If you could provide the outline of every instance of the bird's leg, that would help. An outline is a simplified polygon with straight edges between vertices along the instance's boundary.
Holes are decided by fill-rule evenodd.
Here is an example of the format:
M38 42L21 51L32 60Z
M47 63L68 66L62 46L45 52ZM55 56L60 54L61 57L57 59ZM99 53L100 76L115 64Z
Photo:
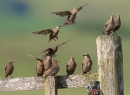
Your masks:
M55 39L52 40L57 41Z
M58 41L58 36L56 37L57 39Z

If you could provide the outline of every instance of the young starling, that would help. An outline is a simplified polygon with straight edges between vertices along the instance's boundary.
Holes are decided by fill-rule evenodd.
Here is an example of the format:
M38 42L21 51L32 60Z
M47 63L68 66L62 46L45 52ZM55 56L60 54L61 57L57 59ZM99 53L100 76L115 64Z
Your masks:
M103 35L104 33L108 35L112 32L113 32L114 27L114 23L113 16L111 15L109 20L105 23L103 31Z
M52 64L52 60L50 56L46 56L46 60L45 58L43 65L44 63L44 68L46 72L49 68L50 68Z
M32 56L33 55L28 55L28 56L37 60L38 60L38 61L35 67L36 69L36 73L38 77L42 76L44 72L45 71L43 61L45 60Z
M50 76L57 74L58 73L60 69L57 63L60 62L54 59L52 62L52 66L46 71L42 77L45 78L43 77L47 78L45 77Z
M120 15L118 14L117 14L114 20L115 24L114 27L113 32L117 31L120 27L121 25Z
M82 56L85 56L85 58L82 63L82 68L83 74L87 74L87 72L90 72L92 67L93 62L92 61L89 54L85 54Z
M36 34L40 34L45 35L50 34L49 37L48 43L53 40L56 41L55 39L56 37L58 41L58 35L60 27L62 27L62 24L61 26L57 26L53 29L47 29L39 31L33 32L31 33Z
M74 57L70 57L70 59L67 64L66 67L66 71L68 76L69 75L73 74L75 70L77 65L76 64L75 59L74 61Z
M72 40L72 39L65 42L59 44L52 48L48 48L40 52L41 53L43 53L48 52L42 56L44 57L49 56L53 57L57 56L55 54L60 46L67 43L68 42Z
M68 16L67 20L66 21L63 25L67 25L74 24L77 22L75 21L77 12L83 9L88 3L84 5L77 8L73 9L70 11L64 11L56 12L52 12L50 13L55 14L61 16L61 17Z
M13 63L15 62L11 60L6 64L5 69L5 78L6 78L10 75L12 79L11 73L12 75L14 68Z

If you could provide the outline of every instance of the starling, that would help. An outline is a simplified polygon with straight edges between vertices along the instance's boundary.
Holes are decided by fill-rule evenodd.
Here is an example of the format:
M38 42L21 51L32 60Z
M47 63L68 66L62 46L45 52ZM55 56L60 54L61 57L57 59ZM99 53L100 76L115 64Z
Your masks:
M51 58L56 56L55 53L57 52L58 48L59 47L64 44L65 44L70 41L72 40L72 39L65 42L59 44L52 48L48 48L40 52L41 53L43 53L48 52L42 56L44 57L49 56L51 56Z
M44 68L46 72L49 68L50 68L52 64L52 60L50 56L46 56L46 60L45 58L43 65L44 63Z
M117 31L120 27L121 25L120 15L118 14L117 14L114 20L115 24L114 27L113 32Z
M64 11L56 12L52 12L50 13L55 14L61 16L61 17L68 16L66 22L62 25L66 25L75 24L77 22L75 21L77 12L83 9L88 3L84 5L77 8L73 9L70 11Z
M50 76L57 74L58 73L60 69L58 65L56 64L60 61L58 61L54 59L52 62L52 66L46 71L42 77L45 78L43 77L47 78L45 77Z
M60 26L56 26L54 29L45 29L46 30L36 31L36 32L32 32L33 34L42 34L43 35L51 34L49 35L49 40L48 40L48 43L53 40L56 41L56 39L58 40L58 33L59 33L59 29L60 29L60 27L62 27L63 25ZM56 38L56 39L55 38Z
M66 67L66 71L68 76L69 75L73 74L75 70L77 65L76 64L75 59L74 61L74 57L70 57L70 59L67 64Z
M113 32L114 27L114 23L113 16L111 15L109 20L105 23L103 31L103 35L104 33L108 35L112 32Z
M37 60L38 60L38 61L35 68L36 68L36 73L38 77L42 76L44 72L45 71L43 61L45 60L32 56L33 55L28 55L28 56Z
M6 64L5 69L5 78L6 78L10 75L12 79L11 73L12 75L14 68L13 63L15 62L11 60Z
M85 56L85 58L82 63L82 68L83 74L87 74L87 72L90 72L92 67L93 62L92 61L89 54L85 54L82 56Z

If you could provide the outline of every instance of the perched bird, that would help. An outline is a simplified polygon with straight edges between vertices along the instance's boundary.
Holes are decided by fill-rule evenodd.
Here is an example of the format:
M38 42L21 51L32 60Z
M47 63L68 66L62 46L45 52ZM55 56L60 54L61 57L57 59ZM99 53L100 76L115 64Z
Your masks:
M108 35L112 32L113 32L114 27L114 23L113 16L111 15L108 21L105 23L103 31L103 34L108 34Z
M55 54L60 46L67 43L68 42L72 40L72 39L65 42L59 44L52 48L48 48L40 52L41 53L43 53L48 52L42 56L44 57L49 56L53 57L57 56Z
M61 16L61 17L68 16L66 22L62 25L66 25L75 24L77 22L75 21L77 12L83 9L88 3L84 5L77 8L73 9L70 11L64 11L56 12L52 12L50 13L55 14Z
M11 60L6 64L5 69L5 78L6 78L10 75L12 79L11 73L12 75L14 68L13 63L15 62Z
M82 68L83 74L87 74L87 72L90 72L92 67L93 62L92 61L89 54L85 54L82 56L85 56L85 58L82 63Z
M28 54L28 56L37 60L38 60L38 61L35 67L36 69L36 73L38 77L42 76L45 70L44 67L44 63L43 65L44 60L40 58L38 58Z
M70 59L67 64L66 67L66 71L68 76L69 75L73 74L75 70L77 65L76 64L75 59L74 61L74 57L70 57Z
M52 61L51 56L46 56L46 58L43 63L44 64L44 68L46 72L51 66L52 65Z
M121 25L120 15L118 14L117 14L114 20L115 24L114 27L113 32L117 31L120 27Z
M52 62L52 66L46 71L42 77L45 78L43 77L47 78L45 77L50 76L57 74L58 73L60 69L57 63L60 62L54 59Z
M47 29L39 31L33 32L31 33L36 34L40 34L45 35L50 34L49 37L48 43L53 40L56 41L55 38L58 40L58 35L60 27L64 26L62 24L61 26L57 26L53 29Z

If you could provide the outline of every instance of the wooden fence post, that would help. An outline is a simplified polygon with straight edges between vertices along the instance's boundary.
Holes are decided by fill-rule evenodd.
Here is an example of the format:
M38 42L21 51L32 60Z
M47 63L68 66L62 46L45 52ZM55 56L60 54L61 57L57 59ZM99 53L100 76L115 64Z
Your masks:
M98 64L98 74L100 75L98 75L100 83L100 89L102 90L103 94L104 95L124 95L124 89L123 72L123 62L122 45L120 36L116 35L118 34L112 33L109 35L107 35L103 34L96 39L97 47Z
M55 76L48 76L45 81L45 95L57 95L57 77Z

